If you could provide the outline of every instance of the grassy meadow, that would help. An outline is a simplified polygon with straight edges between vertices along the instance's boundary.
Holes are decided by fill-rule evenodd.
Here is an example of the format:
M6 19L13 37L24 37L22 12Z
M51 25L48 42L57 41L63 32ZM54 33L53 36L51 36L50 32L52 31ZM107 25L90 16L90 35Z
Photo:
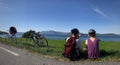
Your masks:
M36 53L37 53L44 56L49 58L53 58L59 60L69 60L67 59L62 56L62 54L64 50L65 40L48 40L48 43L49 47L40 47L36 45L36 44L31 41L26 42L26 39L22 38L18 38L17 41L17 43L16 43L9 41L5 41L5 40L4 38L0 38L0 42L3 42L5 44L15 46L15 47L25 49L31 52ZM101 57L95 61L120 61L120 42L107 42L101 41L100 44L99 48L100 46L100 51ZM85 49L84 50L85 46L84 41L82 41L82 47L83 51L82 58L80 60L86 61L88 60L86 56L86 52L87 53Z

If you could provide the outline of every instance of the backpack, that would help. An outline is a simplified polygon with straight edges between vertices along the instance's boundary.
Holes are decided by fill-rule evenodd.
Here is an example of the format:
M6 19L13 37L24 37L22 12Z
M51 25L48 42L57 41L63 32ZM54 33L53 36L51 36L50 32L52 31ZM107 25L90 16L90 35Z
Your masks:
M69 58L71 60L75 60L76 58L76 48L75 50L76 42L76 38L74 37L70 37L67 41L65 45L65 47L64 51L63 56Z

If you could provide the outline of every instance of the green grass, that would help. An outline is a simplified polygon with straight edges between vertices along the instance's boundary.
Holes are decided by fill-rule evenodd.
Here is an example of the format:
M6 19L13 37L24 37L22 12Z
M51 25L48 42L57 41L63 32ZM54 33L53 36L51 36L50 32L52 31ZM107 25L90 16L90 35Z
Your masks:
M5 39L1 38L0 37L0 42L2 42L6 44L14 46L19 48L26 49L31 52L38 53L42 55L57 59L61 59L66 60L62 55L62 54L64 50L65 40L48 40L49 46L50 47L40 47L38 46L34 43L32 41L26 42L26 39L22 38L17 39L17 43L13 43L12 41L12 43L9 41L5 41ZM97 58L97 61L120 61L120 42L106 42L102 41L101 40L100 44L99 48L100 46L100 52L101 56L98 60ZM80 60L88 60L86 57L86 50L83 50L83 58ZM82 43L82 48L85 48L85 45L83 40Z
M100 46L101 56L101 60L105 60L103 61L107 60L111 60L109 61L115 60L116 61L120 61L120 42L100 42Z

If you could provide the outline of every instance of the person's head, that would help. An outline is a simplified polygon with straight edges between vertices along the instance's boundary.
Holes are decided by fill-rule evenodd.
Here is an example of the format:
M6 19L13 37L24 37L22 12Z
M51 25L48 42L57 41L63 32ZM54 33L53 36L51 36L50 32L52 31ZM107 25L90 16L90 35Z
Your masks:
M71 30L71 34L78 38L79 38L79 30L76 28L74 28Z
M94 29L90 29L88 32L89 37L96 37L96 31Z
M16 34L17 32L17 31L16 27L12 26L10 27L9 28L9 33L12 34Z

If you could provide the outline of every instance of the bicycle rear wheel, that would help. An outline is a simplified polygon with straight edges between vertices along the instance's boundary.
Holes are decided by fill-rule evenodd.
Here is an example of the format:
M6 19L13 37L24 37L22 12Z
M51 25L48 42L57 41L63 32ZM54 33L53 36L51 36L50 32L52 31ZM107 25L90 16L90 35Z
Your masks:
M37 42L37 45L40 47L48 47L48 42L46 38L44 37L40 38L39 39Z
M17 40L16 35L12 36L11 37L8 33L5 37L5 41L9 43L17 43Z
M11 42L11 38L9 34L6 34L5 37L5 41L7 42Z

